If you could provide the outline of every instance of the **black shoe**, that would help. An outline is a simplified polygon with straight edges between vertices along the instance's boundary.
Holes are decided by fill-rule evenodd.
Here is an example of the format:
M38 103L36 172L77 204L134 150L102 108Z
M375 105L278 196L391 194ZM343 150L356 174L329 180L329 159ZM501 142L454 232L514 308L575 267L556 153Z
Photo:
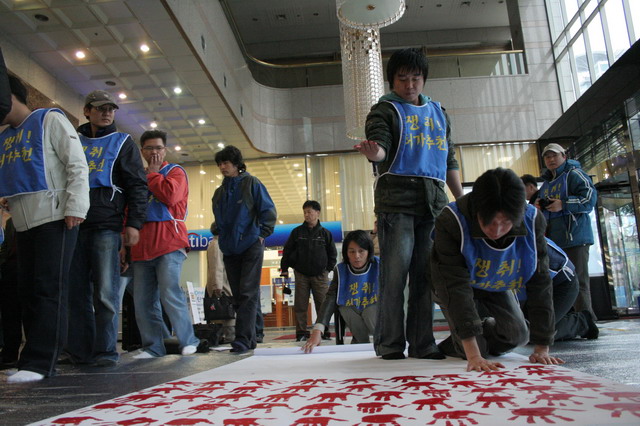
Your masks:
M234 354L239 355L247 353L249 350L249 348L243 344L239 342L233 342L231 343L232 349L229 351Z
M256 343L260 344L263 343L264 339L264 337L262 336L258 337L256 337Z
M599 329L593 319L590 312L587 310L585 310L580 313L585 317L588 327L588 331L581 337L591 340L596 340L599 336Z
M303 335L301 336L296 336L296 342L302 342L307 340L308 338L308 337Z
M380 357L385 360L396 360L405 359L405 356L403 352L394 352L386 354L385 354Z
M322 340L331 340L331 334L330 332L326 332L321 335Z
M197 353L206 353L210 352L211 349L210 348L209 341L206 339L201 339L200 342L197 347L196 352Z
M444 359L447 357L442 353L439 351L441 350L436 350L436 351L428 353L428 354L418 357L419 359L423 359L440 360Z
M107 358L100 358L98 359L97 359L93 365L93 366L98 367L115 367L118 363L118 361L116 360L111 359Z

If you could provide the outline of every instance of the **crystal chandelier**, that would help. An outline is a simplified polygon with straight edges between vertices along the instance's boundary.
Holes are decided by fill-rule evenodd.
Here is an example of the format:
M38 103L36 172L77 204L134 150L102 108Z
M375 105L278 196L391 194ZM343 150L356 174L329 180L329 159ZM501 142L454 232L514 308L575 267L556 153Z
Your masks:
M337 15L340 22L340 36L346 129L347 137L358 140L365 138L364 127L366 117L371 107L384 93L384 85L379 28L389 25L397 21L403 14L405 10L405 0L337 0Z

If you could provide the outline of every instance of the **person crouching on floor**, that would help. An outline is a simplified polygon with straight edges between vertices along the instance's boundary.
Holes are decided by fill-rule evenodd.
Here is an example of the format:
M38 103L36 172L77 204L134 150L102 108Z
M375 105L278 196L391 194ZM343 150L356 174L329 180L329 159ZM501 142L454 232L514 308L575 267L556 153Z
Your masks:
M529 358L532 363L551 364L563 364L563 360L550 355L549 350L554 334L554 315L547 245L544 234L546 224L543 216L531 205L526 205L524 186L518 176L509 169L497 168L486 172L478 178L473 187L473 191L447 206L436 220L434 245L431 257L432 275L436 298L450 326L451 335L439 344L440 351L448 356L461 357L467 360L467 371L489 371L504 367L501 363L486 359L489 355L498 356L530 342L536 346ZM530 326L528 326L513 290L526 286Z

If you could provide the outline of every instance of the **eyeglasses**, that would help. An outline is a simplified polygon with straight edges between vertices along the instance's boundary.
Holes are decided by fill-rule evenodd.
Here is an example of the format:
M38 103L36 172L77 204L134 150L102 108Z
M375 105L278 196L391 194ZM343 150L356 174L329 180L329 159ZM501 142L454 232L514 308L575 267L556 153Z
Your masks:
M100 112L104 113L105 112L109 113L114 112L116 108L110 105L101 105L103 106L93 107Z
M163 146L147 146L142 148L143 150L148 152L155 151L161 151L165 149L165 147Z

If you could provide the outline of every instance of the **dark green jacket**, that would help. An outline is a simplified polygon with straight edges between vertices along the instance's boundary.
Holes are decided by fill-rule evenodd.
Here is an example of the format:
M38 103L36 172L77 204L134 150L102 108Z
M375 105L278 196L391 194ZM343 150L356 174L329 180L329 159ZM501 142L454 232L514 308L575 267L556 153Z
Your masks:
M482 324L473 299L475 290L469 285L470 276L465 259L461 252L461 244L462 236L457 218L449 209L445 209L435 222L435 237L431 257L431 274L437 303L449 311L451 323L450 327L454 328L461 339L482 335ZM552 282L549 275L549 260L547 252L547 245L544 234L546 226L546 222L542 214L537 214L535 221L537 256L537 265L535 273L526 284L528 310L530 326L530 343L542 345L552 345L555 325L552 296ZM470 193L456 200L458 207L468 222L472 238L486 238L478 223L477 214L472 204ZM525 225L521 223L504 236L490 245L497 248L505 248L513 242L513 237L526 235L527 231Z
M401 213L417 215L424 215L430 213L435 217L448 202L444 188L444 183L430 178L425 178L390 175L386 174L377 180L375 191L375 213ZM379 103L373 106L367 118L365 129L367 140L375 141L386 150L386 157L383 161L375 163L379 175L388 171L395 156L399 145L400 131L399 117L393 106L386 101L392 101L405 102L393 92L382 97ZM455 155L454 145L450 138L451 130L449 118L445 113L447 120L447 142L449 148L447 162L447 170L458 170L459 168ZM423 105L432 100L428 97L420 94L420 99Z

